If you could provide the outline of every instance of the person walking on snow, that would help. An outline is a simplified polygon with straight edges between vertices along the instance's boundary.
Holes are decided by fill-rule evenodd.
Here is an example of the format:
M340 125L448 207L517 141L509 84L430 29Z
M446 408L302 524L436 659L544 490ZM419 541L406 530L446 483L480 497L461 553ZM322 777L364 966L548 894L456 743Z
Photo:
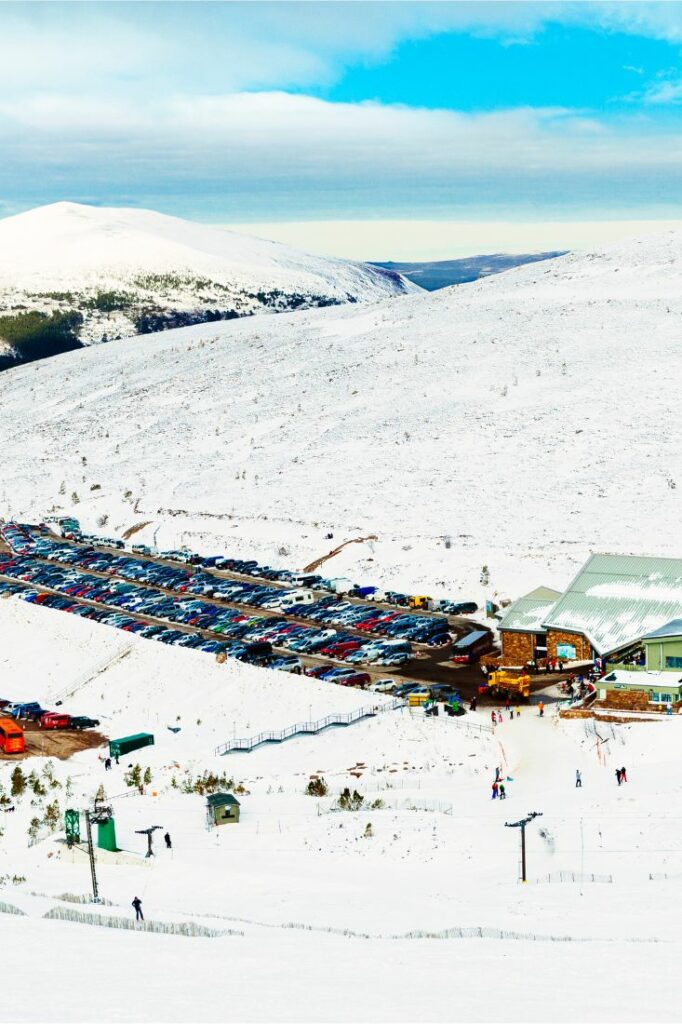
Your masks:
M509 696L506 697L505 706L507 711L510 711L510 700Z
M492 785L492 798L493 800L497 798L499 786L497 781L495 781Z
M167 849L170 850L172 849L172 843L170 835L167 831L164 835L164 839L166 846Z
M539 705L539 716L542 717L544 716L544 702L540 702Z
M575 781L576 788L581 788L582 786L582 779L580 770L576 770L576 783Z
M519 718L521 714L521 711L520 706L517 705L516 708L516 717Z
M627 778L626 769L627 768L623 767L620 770L621 782L623 782L627 783Z
M497 718L494 709L491 713L491 720L493 725L497 725Z
M506 791L505 787L503 783L499 783L499 799L506 799Z
M144 921L144 916L142 910L142 901L136 896L132 902L132 906L134 907L136 915L136 921Z
M622 781L621 773L621 769L617 768L615 771L617 782L619 786L621 785Z

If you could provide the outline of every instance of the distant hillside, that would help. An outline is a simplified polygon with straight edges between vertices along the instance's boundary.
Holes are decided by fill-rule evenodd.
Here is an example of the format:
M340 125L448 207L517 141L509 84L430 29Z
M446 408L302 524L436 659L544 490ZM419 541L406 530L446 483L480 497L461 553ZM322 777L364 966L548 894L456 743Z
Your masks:
M74 513L90 529L105 521L109 533L148 523L138 536L168 549L185 544L215 555L225 550L273 564L303 567L349 538L378 538L345 547L325 571L412 592L480 601L494 591L511 596L540 585L564 586L592 550L679 556L682 480L677 383L682 373L682 233L671 232L513 269L461 287L362 306L358 304L236 320L94 346L0 374L0 434L4 440L0 514L30 521L49 512Z
M400 274L425 290L432 291L453 285L467 283L523 265L555 258L566 254L564 251L529 254L497 254L477 256L453 260L426 262L377 262L372 265Z
M51 354L50 337L55 336L54 352L62 351L63 317L73 329L76 346L137 334L264 313L377 300L420 290L393 270L298 251L278 243L236 234L220 227L199 224L140 209L100 208L61 202L0 220L0 367L14 361L27 361L26 351ZM25 318L10 324L9 318Z

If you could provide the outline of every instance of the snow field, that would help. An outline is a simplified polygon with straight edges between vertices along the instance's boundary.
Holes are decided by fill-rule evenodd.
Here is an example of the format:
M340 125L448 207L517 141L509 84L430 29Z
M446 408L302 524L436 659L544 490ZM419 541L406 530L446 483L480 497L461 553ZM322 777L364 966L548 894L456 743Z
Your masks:
M108 533L149 522L137 539L169 547L185 544L205 552L248 554L272 564L302 567L347 538L376 535L378 540L348 547L325 567L331 572L410 591L466 599L517 595L541 583L563 588L592 549L676 556L682 459L674 430L678 370L682 241L673 233L601 251L571 255L452 289L359 307L340 307L198 327L118 342L11 371L0 380L0 425L5 441L6 482L0 489L0 510L30 520L49 511L75 512L90 530L105 515Z
M6 969L11 972L24 941L50 945L40 988L28 1001L13 987L3 1011L10 1020L64 1019L44 994L52 984L75 985L80 996L68 1019L128 1020L226 1020L225 991L233 993L228 1018L294 1020L613 1020L676 1019L673 980L678 948L679 853L682 834L677 773L680 719L616 726L555 719L550 702L543 720L532 705L491 733L487 711L459 720L425 718L421 712L390 712L352 727L215 759L211 728L192 724L204 702L225 728L237 712L255 728L284 720L313 693L321 708L368 698L327 684L227 663L131 637L133 651L72 698L88 714L98 700L116 734L151 727L158 741L105 772L96 750L53 765L60 805L85 806L101 783L114 806L121 864L100 853L97 872L108 915L131 917L130 899L139 894L149 921L186 921L245 933L213 939L118 932L90 925L38 919L64 893L89 893L87 861L70 862L57 838L46 834L28 848L26 829L40 802L27 793L0 822L0 900L25 908L28 918L0 915ZM101 661L121 635L103 626L14 600L0 601L3 679L39 698ZM203 796L179 792L171 783L206 770L228 773L240 786L241 823L207 831ZM504 827L533 809L544 814L528 826L529 885L518 884L519 830ZM154 777L144 796L130 794L122 775L135 762L150 766ZM156 823L171 833L171 853L156 832L154 861L143 860L146 839L135 832ZM362 793L365 803L357 813L332 809L345 785ZM508 801L492 801L490 786L498 765L507 781ZM330 793L319 799L303 794L312 773L325 777ZM453 931L461 928L528 938L453 938ZM104 1006L100 994L113 974L126 980ZM618 789L612 772L625 763L630 781ZM165 728L180 708L182 731L175 737ZM12 764L1 763L0 782L7 791ZM582 874L584 882L559 881L563 873ZM575 768L583 772L583 789L574 789ZM43 758L22 763L41 772ZM63 796L66 777L71 778L72 797ZM192 722L183 699L191 692ZM80 969L87 946L88 972Z

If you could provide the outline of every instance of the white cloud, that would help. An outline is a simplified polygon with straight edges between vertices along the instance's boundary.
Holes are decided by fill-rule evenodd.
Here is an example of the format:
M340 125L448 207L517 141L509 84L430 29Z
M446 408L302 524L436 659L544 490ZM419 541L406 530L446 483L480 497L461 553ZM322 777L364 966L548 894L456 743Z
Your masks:
M120 160L132 152L156 165L159 145L175 156L178 171L198 164L209 154L215 165L215 173L274 175L289 168L300 174L355 178L379 171L389 179L409 172L429 175L489 172L496 173L625 167L678 166L682 157L682 138L677 133L661 134L641 116L609 122L561 109L520 108L508 111L472 114L366 102L357 104L332 103L312 97L278 92L261 92L211 96L172 96L142 104L124 98L96 99L67 95L44 94L12 102L0 100L0 138L15 136L15 144L4 151L7 161L15 154L39 154L51 140L60 139L60 158L65 161L87 143L94 163L115 144Z

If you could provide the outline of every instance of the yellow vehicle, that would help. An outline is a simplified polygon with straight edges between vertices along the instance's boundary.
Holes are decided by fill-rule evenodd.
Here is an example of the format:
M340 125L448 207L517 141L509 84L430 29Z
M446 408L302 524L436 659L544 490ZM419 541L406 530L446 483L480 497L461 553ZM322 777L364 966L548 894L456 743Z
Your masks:
M524 699L528 699L530 692L530 687L531 677L526 674L519 675L503 670L499 670L489 674L488 679L488 690L492 693L507 694L517 696Z
M430 598L427 596L421 595L409 596L409 607L413 609L428 609Z
M417 692L408 694L408 707L418 707L423 706L431 700L429 692Z

